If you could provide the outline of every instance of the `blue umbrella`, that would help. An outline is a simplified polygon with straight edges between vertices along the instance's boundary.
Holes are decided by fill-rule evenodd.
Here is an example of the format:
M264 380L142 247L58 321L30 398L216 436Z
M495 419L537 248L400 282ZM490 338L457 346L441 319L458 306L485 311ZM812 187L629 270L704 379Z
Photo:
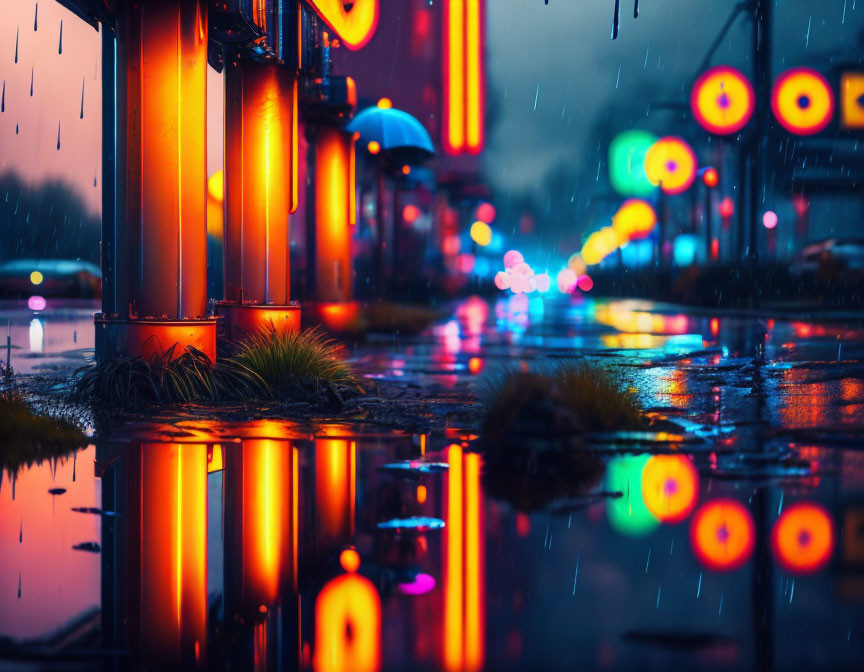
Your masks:
M419 160L428 158L435 154L434 145L429 134L420 122L413 116L401 110L390 108L370 107L357 114L347 128L349 132L358 132L363 143L376 142L380 145L381 150L395 156L408 157Z

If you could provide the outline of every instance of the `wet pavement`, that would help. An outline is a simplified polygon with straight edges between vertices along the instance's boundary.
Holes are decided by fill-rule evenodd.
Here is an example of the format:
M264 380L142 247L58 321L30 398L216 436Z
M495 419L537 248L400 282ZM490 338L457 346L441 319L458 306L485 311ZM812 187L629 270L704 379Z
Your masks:
M408 395L450 393L470 408L486 382L506 367L545 367L577 356L600 362L632 389L652 417L671 420L662 432L616 433L592 438L591 447L605 462L603 481L581 499L555 502L542 511L523 512L485 492L481 455L474 451L476 424L446 410L430 433L397 432L375 426L262 420L242 424L208 419L117 427L75 454L1 476L0 484L0 667L82 669L205 665L213 669L713 669L857 669L864 654L864 452L861 447L864 395L864 325L846 316L823 322L788 316L737 317L633 301L545 300L522 296L491 302L471 298L455 306L452 316L416 338L373 337L348 353L359 373ZM45 312L3 309L0 322L11 321L12 363L18 372L62 375L92 358L92 308L49 304Z

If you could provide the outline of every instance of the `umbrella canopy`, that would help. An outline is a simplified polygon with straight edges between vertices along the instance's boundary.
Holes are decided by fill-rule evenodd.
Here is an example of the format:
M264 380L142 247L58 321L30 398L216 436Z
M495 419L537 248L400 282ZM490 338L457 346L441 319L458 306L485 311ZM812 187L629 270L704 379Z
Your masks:
M435 154L433 142L428 132L415 117L401 110L390 108L370 107L357 114L347 128L349 132L358 132L362 143L377 142L381 150L399 160L409 162L428 159Z

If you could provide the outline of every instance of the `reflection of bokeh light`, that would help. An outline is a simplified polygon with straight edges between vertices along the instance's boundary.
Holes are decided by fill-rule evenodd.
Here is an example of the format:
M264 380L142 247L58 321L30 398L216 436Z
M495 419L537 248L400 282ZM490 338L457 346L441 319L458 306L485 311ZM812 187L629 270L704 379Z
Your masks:
M468 274L473 272L475 264L475 255L468 253L463 253L458 256L457 262L459 271L462 273Z
M653 184L660 186L665 193L672 194L683 193L691 186L697 173L697 162L696 157L689 145L681 139L673 136L667 136L657 141L648 151L645 158L645 171L648 178Z
M648 150L657 141L657 136L641 130L633 130L623 132L614 138L609 146L609 172L610 182L613 188L622 195L633 196L648 196L656 189L655 185L650 182L645 173L645 157Z
M517 250L511 250L506 252L504 256L504 265L505 269L509 269L515 266L524 262L524 258L521 252Z
M613 459L608 464L606 475L606 490L623 492L623 496L607 500L607 516L612 526L621 533L633 536L641 536L649 533L658 526L658 519L646 508L642 494L642 472L650 456L630 456Z
M549 291L551 287L551 280L550 276L546 273L542 273L535 276L536 279L537 289L540 293L545 293Z
M560 270L557 276L557 287L559 292L564 293L570 293L575 289L578 279L578 277L575 272L568 268Z
M458 235L449 234L451 235L446 235L442 241L442 253L446 256L457 255L461 248L461 240Z
M481 221L490 224L496 219L496 211L493 205L487 202L483 202L477 207L476 214L476 218Z
M470 237L475 243L481 247L486 247L492 242L492 229L486 222L478 220L471 225L470 230Z
M710 69L701 75L695 84L691 93L691 108L694 116L700 125L710 132L722 135L736 133L746 125L752 116L755 106L755 98L753 89L748 79L736 69L725 66L719 66Z
M31 320L29 327L29 340L30 352L35 353L40 353L43 351L44 335L44 327L42 321L39 319L35 318Z
M430 574L421 572L416 575L412 581L399 583L396 584L396 591L401 594L405 595L414 596L422 595L430 592L435 588L436 582L434 578Z
M830 559L834 546L833 524L829 513L821 506L811 503L798 503L786 508L775 523L772 532L772 545L776 558L783 568L792 573L811 573L823 568Z
M47 304L45 299L41 296L35 295L28 298L28 309L35 311L40 311L45 309Z
M777 78L772 93L772 111L779 122L788 132L799 135L812 135L824 129L830 122L834 112L834 96L830 86L823 76L814 70L807 68L793 68L783 73Z
M695 506L698 495L698 475L689 458L681 455L657 455L650 458L645 465L642 474L642 493L645 505L651 513L663 522L676 523L685 519Z
M635 240L647 237L655 227L657 219L653 208L646 201L638 199L630 199L624 202L613 217L612 226L621 241Z
M30 275L30 280L33 285L38 285L42 283L44 278L42 273L38 271L33 271Z
M755 542L755 528L749 511L737 501L729 499L718 499L706 504L699 509L693 518L690 529L690 541L695 554L701 563L709 569L724 571L736 569L746 563L752 553Z
M359 568L361 563L361 559L358 552L352 548L345 548L340 554L339 560L342 567L345 571L351 573L356 572Z
M594 286L594 283L592 279L589 275L583 275L578 278L577 282L577 286L580 290L584 292L588 292L592 290Z
M719 183L719 174L715 168L709 167L703 172L702 177L703 183L709 188L715 188Z
M762 218L763 224L765 228L770 230L775 228L778 224L778 218L777 214L773 211L768 210L764 213Z

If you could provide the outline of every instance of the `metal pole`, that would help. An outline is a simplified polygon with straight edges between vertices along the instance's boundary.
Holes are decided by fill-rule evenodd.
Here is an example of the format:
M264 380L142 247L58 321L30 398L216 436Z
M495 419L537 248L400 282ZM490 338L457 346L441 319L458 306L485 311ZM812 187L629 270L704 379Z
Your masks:
M759 207L764 197L765 155L768 146L767 137L770 129L771 47L771 0L754 0L753 5L754 16L753 39L753 74L756 104L754 136L750 146L751 186L749 197L749 258L754 271L759 260L758 237Z

